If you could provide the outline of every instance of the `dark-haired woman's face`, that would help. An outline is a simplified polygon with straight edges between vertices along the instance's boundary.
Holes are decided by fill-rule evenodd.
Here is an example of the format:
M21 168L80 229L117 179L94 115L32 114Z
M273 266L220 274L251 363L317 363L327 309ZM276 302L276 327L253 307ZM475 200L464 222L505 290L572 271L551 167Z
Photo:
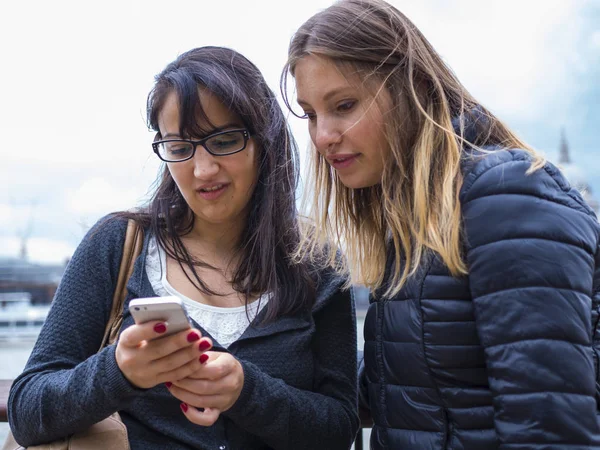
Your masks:
M325 58L309 55L300 59L295 68L294 74L297 88L298 103L303 109L308 119L309 134L317 150L334 169L344 185L354 189L372 186L381 182L383 174L385 156L389 149L384 131L385 127L383 110L389 109L391 99L387 91L383 91L377 102L367 89L360 88L361 80L355 79L350 75L343 74L333 62Z
M246 222L249 202L255 187L258 175L257 149L254 139L250 138L245 149L240 152L224 156L214 156L199 144L193 158L184 162L167 163L168 169L184 198L196 217L196 227L210 226L227 227L232 224L236 229ZM244 124L238 116L225 107L219 99L207 90L200 90L200 101L209 121L215 128L203 136L183 137L179 135L179 111L177 97L173 91L169 94L158 116L158 122L162 139L188 139L199 140L219 131L244 128ZM209 129L209 125L202 123L202 129Z

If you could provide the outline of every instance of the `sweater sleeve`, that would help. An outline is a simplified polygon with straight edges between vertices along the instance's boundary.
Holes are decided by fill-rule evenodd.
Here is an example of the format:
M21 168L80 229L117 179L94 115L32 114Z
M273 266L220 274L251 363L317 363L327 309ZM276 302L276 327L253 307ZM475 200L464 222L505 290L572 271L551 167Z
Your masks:
M245 383L240 397L234 406L224 414L248 431L260 437L267 445L275 450L299 450L310 449L347 450L351 446L359 426L357 410L356 328L354 306L350 291L336 291L331 301L314 315L316 331L313 340L315 371L312 391L301 390L288 385L283 380L274 378L266 374L258 367L252 363L241 361L245 377Z
M28 446L49 442L84 429L105 418L125 405L138 391L123 376L116 362L114 344L98 352L110 312L114 287L118 274L125 229L125 223L113 221L100 227L94 226L80 244L65 271L47 317L24 370L15 380L11 388L8 400L8 418L15 438L21 445Z
M526 175L530 162L523 152L511 151L488 157L466 176L461 198L466 244L466 252L477 330L484 349L490 387L493 397L495 427L501 449L583 449L600 448L600 431L596 398L596 383L591 334L591 318L595 256L598 245L598 224L593 214L551 165Z

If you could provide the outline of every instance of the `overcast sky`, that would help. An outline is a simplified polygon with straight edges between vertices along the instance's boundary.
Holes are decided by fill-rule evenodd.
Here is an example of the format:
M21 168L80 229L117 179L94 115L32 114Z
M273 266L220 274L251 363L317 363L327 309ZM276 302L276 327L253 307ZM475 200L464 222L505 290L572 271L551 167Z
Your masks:
M59 262L69 256L91 224L108 212L131 207L143 200L160 167L149 146L153 137L145 124L145 101L155 74L182 52L202 45L222 45L238 50L260 67L271 87L279 93L278 81L290 38L297 27L316 12L332 4L331 0L263 1L234 0L202 1L106 0L99 2L67 0L2 1L0 16L0 256L17 256L21 236L28 235L30 260L42 262ZM600 0L391 0L418 25L472 93L532 145L554 160L557 154L561 127L565 128L575 162L581 166L596 192L600 194L600 25ZM302 152L307 152L308 140L305 122L289 117Z

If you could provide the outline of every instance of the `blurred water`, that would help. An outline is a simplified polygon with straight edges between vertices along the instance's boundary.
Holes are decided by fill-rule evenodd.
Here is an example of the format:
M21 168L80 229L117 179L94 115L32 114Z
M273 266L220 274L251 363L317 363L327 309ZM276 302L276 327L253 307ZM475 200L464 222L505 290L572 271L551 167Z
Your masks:
M0 341L0 379L14 379L24 368L35 341L30 339L29 340L7 341ZM358 348L362 351L364 343L362 330L363 324L363 318L360 314L357 320L357 328ZM0 446L4 441L9 430L8 423L0 423ZM368 447L368 439L370 434L370 430L364 430L365 441L365 447Z

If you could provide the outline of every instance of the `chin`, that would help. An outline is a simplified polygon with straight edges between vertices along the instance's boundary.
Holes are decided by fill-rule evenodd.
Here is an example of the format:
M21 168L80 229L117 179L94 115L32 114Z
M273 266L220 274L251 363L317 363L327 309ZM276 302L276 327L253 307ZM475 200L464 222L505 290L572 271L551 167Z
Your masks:
M371 187L380 184L381 180L379 179L373 180L365 177L349 176L347 177L340 177L340 180L344 186L350 189L359 189Z

